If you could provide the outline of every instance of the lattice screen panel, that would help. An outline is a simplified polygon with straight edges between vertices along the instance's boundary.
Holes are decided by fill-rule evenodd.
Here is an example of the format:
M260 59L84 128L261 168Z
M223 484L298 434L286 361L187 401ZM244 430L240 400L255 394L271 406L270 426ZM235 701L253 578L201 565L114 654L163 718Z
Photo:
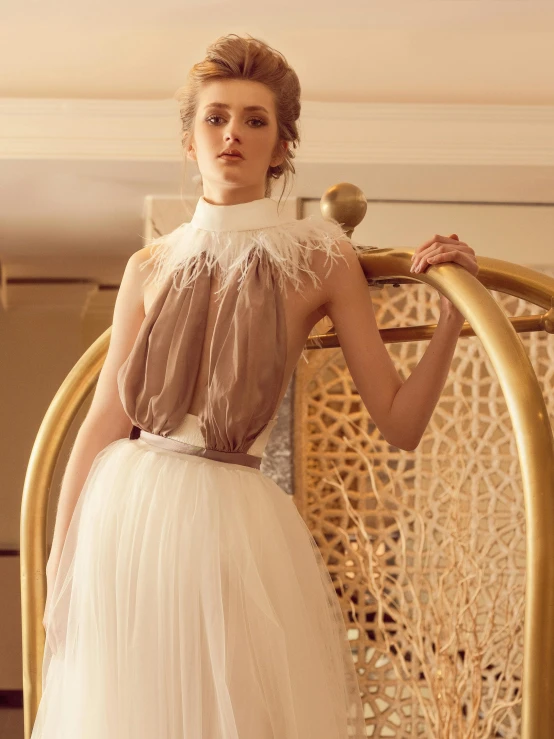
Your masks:
M413 453L390 447L373 424L353 384L340 349L308 351L296 370L294 424L295 500L323 554L341 600L366 710L368 737L432 737L436 739L519 736L525 549L524 504L517 451L508 411L491 364L476 337L460 338L445 389L422 441ZM438 296L430 287L405 286L372 292L379 327L413 325L438 321ZM520 334L537 375L554 422L554 337L543 333ZM406 379L422 355L429 342L387 345L401 375ZM542 310L521 300L493 293L508 315L524 315ZM317 328L325 331L330 324L322 322Z

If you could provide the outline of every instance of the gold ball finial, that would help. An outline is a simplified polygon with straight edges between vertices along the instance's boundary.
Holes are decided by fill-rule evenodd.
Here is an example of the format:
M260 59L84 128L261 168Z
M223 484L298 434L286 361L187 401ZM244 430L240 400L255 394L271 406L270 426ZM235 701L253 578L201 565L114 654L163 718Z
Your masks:
M367 209L367 200L362 190L351 183L343 182L335 185L327 189L321 199L320 204L321 214L326 218L332 218L341 224L349 235L360 222L364 219Z

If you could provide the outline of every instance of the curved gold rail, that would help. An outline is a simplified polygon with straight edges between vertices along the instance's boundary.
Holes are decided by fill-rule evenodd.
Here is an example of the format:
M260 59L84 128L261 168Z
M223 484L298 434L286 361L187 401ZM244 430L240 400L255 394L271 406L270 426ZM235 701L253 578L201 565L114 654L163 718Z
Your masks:
M54 397L42 421L33 446L24 482L20 527L20 551L22 630L24 720L24 738L29 739L42 693L42 668L45 640L45 635L42 623L46 597L46 532L48 499L55 467L64 441L71 424L89 393L94 388L107 353L111 331L111 326L89 347L70 372Z
M526 517L526 588L521 739L552 739L554 735L554 538L554 440L545 403L537 378L516 331L543 329L554 333L554 279L537 271L497 259L480 258L478 280L458 265L446 263L430 267L416 277L409 271L412 251L397 249L371 249L360 260L369 284L425 282L447 297L468 320L463 329L463 335L476 334L480 339L496 371L513 424L522 474ZM322 212L342 223L349 236L366 215L367 201L360 189L348 183L340 183L327 191L321 199ZM514 295L547 309L544 315L509 320L486 288ZM417 326L393 330L382 339L392 341L429 338L436 326ZM338 345L336 334L330 333L312 338L322 346Z
M552 308L554 280L535 271L499 260L479 258L480 273L477 279L456 264L437 264L415 278L409 271L413 251L400 249L371 250L359 258L369 282L426 282L443 294L459 309L482 342L493 364L506 399L514 429L522 471L526 511L527 565L523 691L522 739L551 739L554 735L554 527L554 441L544 401L534 371L514 328L486 288L499 290L530 301L548 310ZM42 691L41 671L44 649L44 631L42 623L45 602L46 524L48 497L57 458L70 425L97 379L107 351L111 331L110 327L100 336L75 365L56 394L42 422L33 447L24 484L21 520L21 572L24 713L25 739L30 736ZM431 337L434 326L402 328L403 337L390 340L405 341ZM534 329L552 330L552 315L550 311ZM337 344L331 333L323 337L332 346Z
M432 286L449 299L465 317L481 341L494 367L504 394L512 422L521 466L526 514L526 593L522 695L522 739L552 739L554 735L554 600L554 440L544 399L531 363L510 321L488 291L486 287L509 293L551 309L554 296L554 279L530 269L491 259L478 259L480 271L477 280L459 265L446 263L429 268L418 276L418 280ZM365 274L371 279L409 276L411 251L389 250L361 257ZM552 309L544 319L545 327L552 331Z

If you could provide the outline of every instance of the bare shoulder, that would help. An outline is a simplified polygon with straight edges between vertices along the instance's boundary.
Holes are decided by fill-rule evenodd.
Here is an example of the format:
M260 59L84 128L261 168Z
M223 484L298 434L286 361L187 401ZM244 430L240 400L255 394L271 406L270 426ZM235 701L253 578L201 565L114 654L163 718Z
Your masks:
M328 254L322 250L314 250L311 256L311 267L320 281L320 287L322 302L327 303L334 301L338 295L343 295L348 289L363 286L367 287L367 282L359 260L358 254L349 240L346 238L336 243L334 259L329 258Z
M140 266L153 256L154 252L154 245L150 244L134 252L131 258L135 261L136 266ZM143 271L148 271L147 269Z
M147 305L152 301L152 295L153 287L148 279L154 268L153 262L147 263L154 254L153 245L148 245L134 252L129 260L129 267L132 271L134 275L137 288L140 290L145 307L145 312Z

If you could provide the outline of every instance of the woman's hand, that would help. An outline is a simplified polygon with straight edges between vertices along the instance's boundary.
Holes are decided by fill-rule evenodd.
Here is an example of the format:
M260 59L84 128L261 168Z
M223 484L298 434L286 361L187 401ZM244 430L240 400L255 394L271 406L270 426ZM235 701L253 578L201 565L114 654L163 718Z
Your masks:
M412 265L410 271L416 273L425 271L428 266L446 262L456 262L465 268L475 277L479 271L474 250L465 243L460 241L455 233L448 237L437 235L417 248L412 257ZM441 295L440 302L441 313L456 317L463 321L463 316L445 296Z

